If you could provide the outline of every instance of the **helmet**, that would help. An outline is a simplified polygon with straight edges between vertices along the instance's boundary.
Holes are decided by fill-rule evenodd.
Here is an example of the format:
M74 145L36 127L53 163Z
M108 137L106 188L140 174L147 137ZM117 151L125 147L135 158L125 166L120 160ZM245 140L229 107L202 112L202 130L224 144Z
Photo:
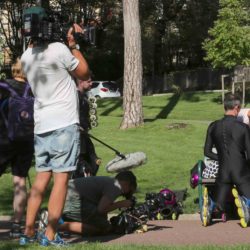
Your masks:
M190 181L190 185L193 189L198 185L199 181L199 175L197 173L193 173L191 176Z
M166 189L162 189L160 192L160 193L164 199L164 204L167 205L175 205L176 203L176 197L174 192L169 189L165 188Z

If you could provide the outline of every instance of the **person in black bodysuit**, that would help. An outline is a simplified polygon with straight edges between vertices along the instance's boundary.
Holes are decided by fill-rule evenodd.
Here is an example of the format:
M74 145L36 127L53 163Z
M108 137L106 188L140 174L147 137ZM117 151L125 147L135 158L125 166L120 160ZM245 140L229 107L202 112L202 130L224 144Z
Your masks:
M87 81L77 80L77 85L79 101L79 113L80 125L83 130L81 134L81 147L78 166L74 177L78 177L84 175L82 174L94 176L96 175L99 168L99 166L101 162L100 158L98 157L95 151L95 148L88 134L88 132L91 128L90 117L89 113L90 107L88 100L88 97L86 93L90 89L92 85L92 81L90 77ZM84 169L84 174L83 171L83 167Z
M214 201L215 205L218 209L223 211L225 208L225 202L228 195L231 190L234 184L237 188L232 191L235 198L235 202L238 208L238 212L241 218L241 225L245 227L249 222L249 213L248 208L250 204L250 168L249 164L250 154L250 130L247 125L237 120L237 116L240 110L241 104L240 98L235 95L229 93L227 94L224 102L225 116L221 119L210 124L208 128L204 151L204 155L219 162L219 169L218 176L216 180ZM211 151L214 146L217 151L217 155ZM245 222L242 221L243 217ZM239 191L240 197L238 194Z

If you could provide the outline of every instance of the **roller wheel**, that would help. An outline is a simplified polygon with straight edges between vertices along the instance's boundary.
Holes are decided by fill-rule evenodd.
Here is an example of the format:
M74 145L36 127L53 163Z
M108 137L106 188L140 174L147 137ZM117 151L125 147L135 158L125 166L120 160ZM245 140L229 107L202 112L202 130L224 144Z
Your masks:
M162 220L163 218L160 212L158 212L156 216L157 221L158 220Z
M221 219L223 220L221 221L225 223L227 220L226 214L224 213L222 213Z
M171 216L172 220L177 220L177 215L175 211L174 214L173 212Z

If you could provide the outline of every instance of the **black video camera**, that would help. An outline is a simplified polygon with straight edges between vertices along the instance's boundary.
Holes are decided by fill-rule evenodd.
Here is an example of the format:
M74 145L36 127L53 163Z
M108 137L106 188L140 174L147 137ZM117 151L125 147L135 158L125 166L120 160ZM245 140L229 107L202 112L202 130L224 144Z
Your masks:
M41 42L62 42L66 43L67 33L69 29L74 23L69 16L63 16L58 12L51 11L47 11L43 8L38 6L34 6L24 10L23 21L24 19L24 36L28 38L32 39L32 41ZM89 45L96 45L96 29L95 25L87 24L84 28L84 33L73 33L75 39L77 43L83 43Z
M126 209L116 216L112 217L110 220L113 230L114 233L123 234L128 234L132 233L147 223L148 217L148 211L147 207L143 204L138 206L136 206L136 199L133 195L133 197L131 197L132 205L131 207Z

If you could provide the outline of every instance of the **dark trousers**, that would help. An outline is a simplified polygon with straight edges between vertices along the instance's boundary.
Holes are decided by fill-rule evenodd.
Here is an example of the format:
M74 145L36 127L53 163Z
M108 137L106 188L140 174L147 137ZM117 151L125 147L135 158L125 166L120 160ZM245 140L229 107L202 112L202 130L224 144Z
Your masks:
M96 163L96 159L97 161L98 157L96 153L94 145L89 136L88 133L82 133L81 136L81 149L80 153L79 162L80 165L88 163L87 164L91 175L94 176L96 175L99 168L99 167ZM83 163L83 161L85 162L87 163Z
M216 203L219 209L223 211L225 210L225 205L229 198L230 197L232 197L231 192L232 192L233 184L229 183L227 183L217 182L215 188L214 196L214 200ZM244 196L248 199L250 199L250 183L241 183L243 184L238 184L237 183L236 188L240 195Z

